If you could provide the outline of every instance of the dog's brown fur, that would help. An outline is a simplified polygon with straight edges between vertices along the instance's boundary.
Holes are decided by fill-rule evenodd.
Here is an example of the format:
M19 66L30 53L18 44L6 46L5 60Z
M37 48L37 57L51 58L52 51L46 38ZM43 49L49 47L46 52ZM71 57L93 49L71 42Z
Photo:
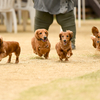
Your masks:
M12 53L15 53L16 57L15 63L18 63L19 61L19 57L21 49L18 42L12 41L3 41L3 39L4 38L0 37L0 62L2 59L3 58L7 56L9 56L7 63L10 63L11 61Z
M73 32L69 30L65 32L62 32L59 34L60 42L57 43L55 47L56 50L60 60L62 61L64 58L66 62L67 60L68 62L68 58L73 54L72 52L71 43L71 39L73 35Z
M92 27L92 31L93 35L91 35L91 40L92 38L94 48L96 48L99 52L100 50L100 33L97 27L93 26L95 27Z
M32 38L31 43L34 53L41 57L42 56L44 56L46 60L48 58L50 50L51 45L48 39L48 31L45 29L39 29L35 31L35 36Z

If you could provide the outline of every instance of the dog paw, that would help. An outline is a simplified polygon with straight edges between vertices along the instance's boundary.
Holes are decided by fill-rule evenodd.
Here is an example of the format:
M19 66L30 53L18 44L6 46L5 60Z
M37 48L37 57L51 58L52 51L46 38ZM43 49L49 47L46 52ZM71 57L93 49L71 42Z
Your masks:
M65 61L69 61L67 57L65 60Z

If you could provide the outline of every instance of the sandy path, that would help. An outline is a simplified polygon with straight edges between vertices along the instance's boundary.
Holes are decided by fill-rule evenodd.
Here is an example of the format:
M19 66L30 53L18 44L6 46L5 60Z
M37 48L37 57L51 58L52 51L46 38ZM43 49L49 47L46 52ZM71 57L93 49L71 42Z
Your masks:
M59 31L59 26L58 24L54 22L49 31L49 38L52 46L51 49L50 56L48 60L41 59L35 55L33 54L30 42L33 35L34 35L30 30L30 25L28 25L26 33L22 31L22 26L18 26L19 31L18 34L8 33L5 32L5 27L0 25L1 30L0 35L2 35L5 41L6 40L15 40L19 42L21 46L22 51L21 52L20 59L20 63L18 64L14 64L15 56L13 56L11 64L6 64L7 58L4 58L0 63L0 100L13 100L19 96L19 93L31 87L36 86L47 83L53 80L66 77L67 78L71 78L76 77L99 70L100 69L99 65L100 61L100 57L94 57L93 55L95 54L95 50L92 46L92 42L90 39L91 31L91 27L94 25L95 21L88 21L85 23L86 22L82 22L82 28L77 28L77 36L76 43L77 49L72 51L74 55L69 59L69 62L60 62L58 61L58 57L55 50L55 45L58 40L59 42L59 38L58 36L60 29ZM100 30L100 25L98 21L97 20L96 24L99 28Z

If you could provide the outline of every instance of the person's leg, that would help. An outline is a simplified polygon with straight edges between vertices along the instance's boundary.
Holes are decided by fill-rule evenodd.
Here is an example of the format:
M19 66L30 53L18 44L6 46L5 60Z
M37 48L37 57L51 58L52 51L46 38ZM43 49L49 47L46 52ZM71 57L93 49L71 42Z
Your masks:
M38 11L36 10L35 20L34 27L34 31L38 29L43 29L43 28L48 30L50 25L52 24L53 20L53 15L49 14L50 13Z
M73 36L71 40L72 44L72 49L75 49L75 44L76 32L76 28L75 21L74 12L72 11L69 12L64 14L60 14L56 15L56 17L58 24L60 24L63 31L69 30L73 31Z

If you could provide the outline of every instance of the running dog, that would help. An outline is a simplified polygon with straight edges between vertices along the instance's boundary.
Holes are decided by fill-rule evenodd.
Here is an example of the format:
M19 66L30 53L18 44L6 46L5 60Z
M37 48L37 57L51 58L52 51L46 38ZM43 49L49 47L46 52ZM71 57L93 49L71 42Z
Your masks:
M73 34L73 32L69 30L65 31L67 32L62 32L59 34L60 42L57 43L55 47L56 50L60 60L62 61L64 58L66 62L67 60L68 62L68 58L72 56L73 52L72 54L71 41Z
M48 58L50 50L51 45L48 39L48 31L45 29L39 29L35 31L35 36L32 38L31 43L33 50L34 53L41 57L42 56L44 56L46 60Z
M95 27L92 27L92 31L93 35L91 35L91 38L93 42L93 47L97 49L99 52L100 50L100 33L97 27L93 26Z
M9 56L7 63L10 63L11 61L12 53L15 53L16 57L15 63L19 63L19 57L21 49L18 42L14 41L3 41L3 39L0 35L0 61L7 56Z

